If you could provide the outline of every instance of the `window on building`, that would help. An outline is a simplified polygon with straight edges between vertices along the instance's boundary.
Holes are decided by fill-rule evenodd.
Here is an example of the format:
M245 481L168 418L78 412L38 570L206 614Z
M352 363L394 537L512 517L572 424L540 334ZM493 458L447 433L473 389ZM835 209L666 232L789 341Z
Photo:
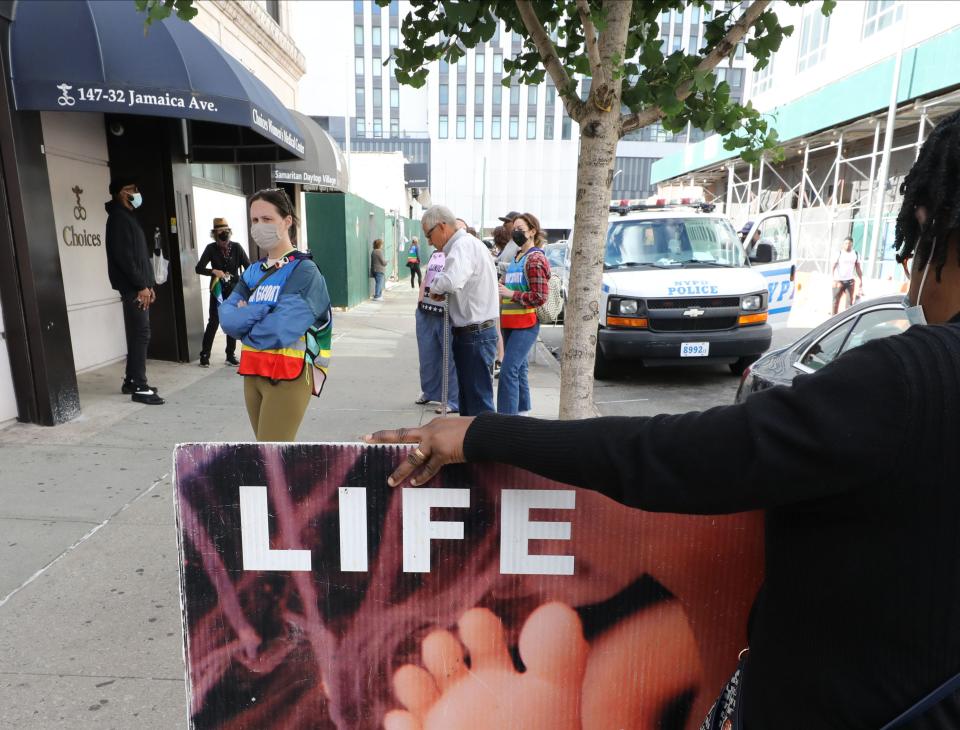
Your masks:
M372 37L372 45L376 47L381 45L381 29L377 24L372 27L371 39Z
M497 81L492 87L492 101L494 105L500 105L502 102L502 95L503 89L502 85Z
M364 118L358 118L355 120L356 126L356 135L359 137L364 137L366 133L366 124Z
M536 116L528 116L527 121L527 128L526 139L536 139Z
M458 71L466 71L466 55L461 55L457 62L457 67Z
M672 52L676 52L682 50L682 36L679 34L674 34L672 41Z
M364 73L364 59L361 55L361 57L355 57L355 74L361 77Z
M456 135L457 139L466 139L466 119L465 115L457 115L456 120Z
M475 95L474 102L475 106L482 107L484 100L484 86L479 84L475 86Z
M570 117L568 117L565 112L562 118L561 133L561 140L571 140L571 129L572 125Z
M551 114L547 114L544 119L544 136L543 134L545 140L552 140L554 137L554 116Z
M691 16L691 26L696 26L700 21L700 7L695 5L690 6Z
M491 138L497 140L501 138L501 120L499 116L494 116L491 121Z
M549 83L546 85L545 98L545 103L548 107L554 105L556 101L556 87Z
M699 49L698 35L695 27L692 27L688 40L687 53L690 55L694 55L698 53Z
M742 101L743 97L743 91L745 73L745 69L739 68L728 68L726 75L726 80L730 87L730 95L732 100L738 103Z
M503 58L502 53L496 52L493 55L493 72L498 74L503 72Z
M279 0L265 0L264 7L267 12L274 21L279 24L280 22L280 11Z
M399 119L390 119L390 131L391 137L399 137Z
M389 15L392 17L399 17L399 4L397 0L393 0L390 4L389 9Z
M519 116L512 115L509 119L509 139L518 139L519 135Z
M491 43L495 45L499 45L500 41L501 33L500 22L496 20L495 30L492 38Z
M770 89L773 79L774 56L771 56L767 65L754 73L753 81L752 94L760 94Z
M520 100L520 87L517 85L512 85L510 89L510 103L513 105L518 105Z
M475 70L477 74L481 74L485 72L485 53L481 50L476 53L475 58Z
M373 121L373 134L374 138L382 138L383 134L382 119L376 117Z
M363 15L364 11L364 4L365 4L363 0L354 0L354 13L357 15Z
M438 137L441 139L448 139L448 116L445 114L441 114L439 117L438 130Z
M363 45L364 39L364 29L363 25L355 25L354 30L354 39L355 45Z
M536 106L538 99L538 86L527 86L527 98L528 106Z
M741 42L736 45L734 57L737 60L742 60L745 56L745 46L743 42Z
M373 105L375 109L382 106L382 89L378 87L373 87Z
M467 88L465 83L459 83L457 86L457 105L466 105L466 88Z
M829 29L829 17L825 17L818 8L804 8L800 38L800 45L797 70L801 72L812 67L824 59L826 54Z
M865 38L883 30L902 19L903 5L899 0L868 0L865 5L863 36Z
M441 76L445 78L448 74L449 70L449 62L445 59L441 59L439 63L439 69Z
M359 116L365 113L365 93L364 88L361 86L355 89L355 98L356 112Z
M390 108L399 108L399 89L390 89Z
M446 107L449 102L449 87L446 83L442 83L439 87L439 103L442 107Z
M484 127L483 116L475 116L474 121L474 139L482 139L483 137Z
M391 48L396 48L399 44L399 31L397 27L390 27L389 30L389 41Z
M376 59L372 59L372 74L375 79L378 79L382 77L382 71L383 65Z

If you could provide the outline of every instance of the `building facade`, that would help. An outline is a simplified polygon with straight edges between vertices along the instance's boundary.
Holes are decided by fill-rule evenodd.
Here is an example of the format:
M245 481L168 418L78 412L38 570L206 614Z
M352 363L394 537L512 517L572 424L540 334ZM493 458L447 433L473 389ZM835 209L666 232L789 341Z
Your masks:
M864 258L867 275L896 286L903 276L892 249L894 220L900 205L899 185L916 158L921 144L938 120L960 107L960 5L955 3L885 0L838 2L829 18L822 15L820 2L795 8L779 1L773 7L784 24L793 24L797 31L785 40L767 68L750 74L746 84L746 97L771 120L781 139L785 155L782 162L750 165L723 149L720 138L712 136L652 165L654 181L660 185L690 184L704 187L738 224L762 211L792 209L797 234L794 255L800 270L828 277L843 237L850 235Z

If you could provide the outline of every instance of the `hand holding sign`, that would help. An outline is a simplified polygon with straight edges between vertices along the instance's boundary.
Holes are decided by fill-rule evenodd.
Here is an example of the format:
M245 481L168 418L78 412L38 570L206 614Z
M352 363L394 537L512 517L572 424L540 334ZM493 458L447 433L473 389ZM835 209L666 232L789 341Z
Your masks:
M447 464L465 462L464 449L464 441L467 430L473 421L473 417L447 417L435 419L425 426L417 428L379 431L373 434L364 435L363 442L371 444L418 444L407 460L399 466L387 480L390 486L396 487L413 475L410 481L411 486L422 485L431 479Z

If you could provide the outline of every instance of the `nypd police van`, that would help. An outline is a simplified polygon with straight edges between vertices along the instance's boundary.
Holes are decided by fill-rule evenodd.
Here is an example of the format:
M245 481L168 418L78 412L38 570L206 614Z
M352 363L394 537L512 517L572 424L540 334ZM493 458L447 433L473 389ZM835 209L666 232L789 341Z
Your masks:
M737 375L769 348L772 337L772 315L784 321L792 305L795 268L792 261L791 222L788 213L782 211L765 214L749 224L743 242L729 220L708 206L683 207L635 205L611 208L605 250L595 374L599 379L609 375L611 361L629 359L648 364L689 364L712 362L725 363Z

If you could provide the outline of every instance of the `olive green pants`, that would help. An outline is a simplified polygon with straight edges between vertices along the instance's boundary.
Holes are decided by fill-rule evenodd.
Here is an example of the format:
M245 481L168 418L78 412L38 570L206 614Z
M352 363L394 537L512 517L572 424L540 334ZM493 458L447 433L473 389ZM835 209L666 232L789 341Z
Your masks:
M312 381L311 368L304 366L304 373L293 380L274 382L262 376L244 376L244 395L249 418L257 441L264 442L276 441L281 442L294 441L312 394Z

